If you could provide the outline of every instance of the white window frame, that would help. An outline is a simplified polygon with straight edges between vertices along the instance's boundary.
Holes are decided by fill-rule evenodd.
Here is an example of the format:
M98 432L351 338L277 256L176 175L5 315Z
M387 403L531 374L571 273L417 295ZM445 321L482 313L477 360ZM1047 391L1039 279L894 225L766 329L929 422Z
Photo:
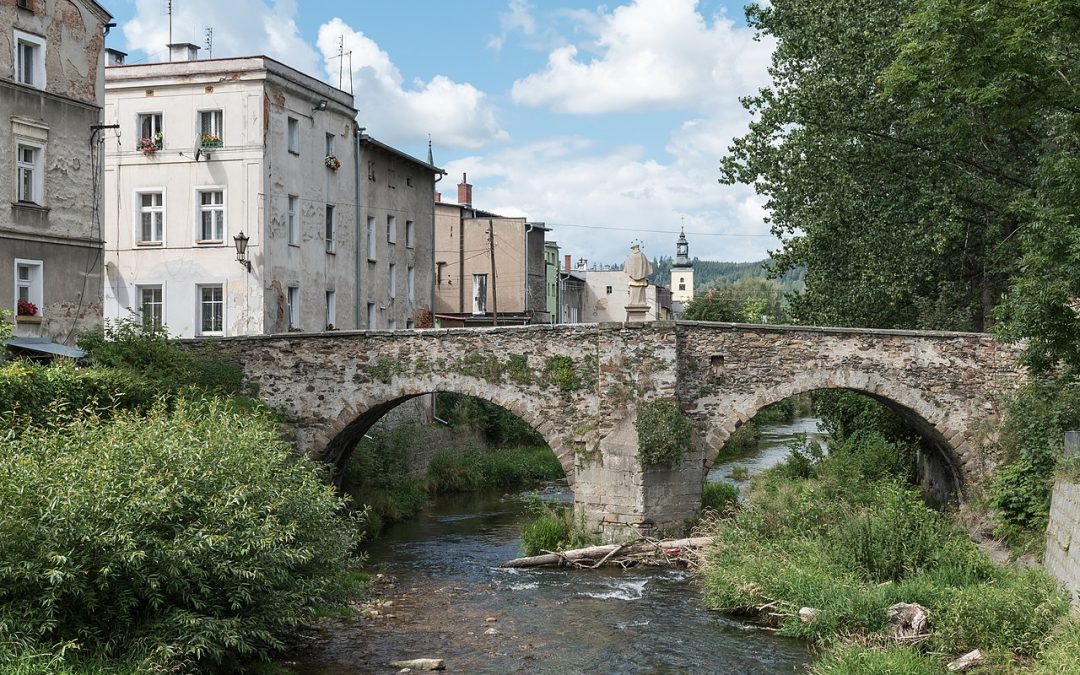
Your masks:
M325 133L326 144L325 151L326 156L335 156L334 148L335 144L334 140L335 136L333 133Z
M16 144L16 171L15 202L24 204L45 205L44 188L44 160L45 148L44 144L25 140L20 138ZM30 195L25 195L23 191L23 176L26 171L30 171ZM33 161L24 163L21 156L24 149L29 149L33 151Z
M410 303L415 303L415 267L411 265L407 267L407 298Z
M148 317L146 311L148 304L157 306L157 315L156 320L152 324L155 329L164 326L165 308L165 299L164 288L162 284L137 285L137 293L139 314L145 326ZM147 291L157 291L159 297L156 302L147 303L145 295Z
M300 289L298 285L291 285L287 287L286 310L287 326L289 330L298 330L300 327Z
M388 268L388 287L389 297L392 299L396 298L396 263L390 262Z
M137 188L134 195L133 241L137 247L162 247L166 245L167 227L167 195L164 187ZM142 220L143 213L142 196L159 194L161 198L161 204L147 207L147 213L160 213L160 239L143 239Z
M387 229L387 242L390 244L396 244L397 238L396 215L388 215L386 227Z
M369 216L367 220L368 224L367 233L367 259L370 261L377 261L377 237L376 233L377 223L377 219L373 216Z
M325 294L326 302L326 329L335 328L337 327L336 312L336 290L326 290Z
M488 277L487 273L473 273L473 303L472 314L477 315L486 314L486 305Z
M296 155L300 155L300 138L299 119L292 117L287 117L287 147L289 152Z
M406 220L405 231L405 244L407 249L415 249L415 222L412 220Z
M225 136L223 130L223 109L207 109L198 111L197 120L198 126L197 133L200 138L205 135L216 135L224 143ZM205 123L209 120L209 124Z
M161 134L162 138L161 143L158 147L160 149L164 143L163 112L139 112L136 117L136 144L140 138L146 138L154 140L156 134ZM149 123L148 128L148 134L143 134L145 123L148 119Z
M39 89L45 89L47 81L46 65L46 53L47 43L45 38L41 36L14 29L13 34L13 62L15 81L24 85ZM23 68L22 47L30 47L32 61L30 65L29 80L24 79L27 70Z
M298 195L288 195L287 200L287 211L288 243L292 246L300 246L300 223L299 200Z
M202 186L196 188L194 209L196 214L195 231L194 239L197 246L221 246L225 245L228 230L227 223L227 200L225 187L219 186ZM204 215L217 213L220 217L220 238L204 238ZM203 204L203 195L221 193L221 203Z
M325 249L327 253L333 254L336 250L336 243L335 239L336 231L336 209L334 204L327 204L325 208Z
M375 302L367 302L367 326L368 330L377 330L377 307Z
M198 335L217 336L224 336L226 324L226 297L224 291L225 285L222 283L197 284L197 315ZM215 330L213 327L207 331L204 321L203 309L207 302L205 296L205 292L214 290L218 290L221 295L220 300L210 300L210 304L216 304L220 305L220 328Z
M14 292L12 308L12 312L16 314L18 302L21 298L21 290L26 289L25 299L37 306L39 315L43 314L44 308L44 268L42 260L15 258L13 267L14 283ZM30 268L30 278L26 280L19 280L20 267Z

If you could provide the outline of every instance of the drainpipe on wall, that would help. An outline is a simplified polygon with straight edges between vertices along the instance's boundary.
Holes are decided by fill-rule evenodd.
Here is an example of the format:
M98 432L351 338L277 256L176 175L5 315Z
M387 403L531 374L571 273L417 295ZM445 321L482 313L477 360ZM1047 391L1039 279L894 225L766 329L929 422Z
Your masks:
M435 200L436 188L437 183L441 181L444 175L435 171L432 186L431 204L432 212L432 224L430 241L431 243L431 264L430 271L432 275L430 282L430 303L429 308L432 315L432 328L435 328L435 319L434 310L436 306L436 279L435 281L436 267L435 261L436 255L435 249L436 233L436 204ZM429 164L434 171L434 167L432 160L429 140ZM434 395L432 395L432 409L434 418Z
M533 317L530 313L529 292L529 287L530 283L529 276L529 234L534 226L530 223L526 222L526 227L524 233L524 301L523 305L525 314L529 317L529 322L531 325Z
M355 308L355 328L360 329L364 305L361 291L362 287L362 272L366 253L361 251L364 245L363 232L364 223L362 211L361 182L360 175L363 132L354 125L356 132L356 151L354 155L355 213L355 224L356 238L354 247L355 269L355 286L354 290Z

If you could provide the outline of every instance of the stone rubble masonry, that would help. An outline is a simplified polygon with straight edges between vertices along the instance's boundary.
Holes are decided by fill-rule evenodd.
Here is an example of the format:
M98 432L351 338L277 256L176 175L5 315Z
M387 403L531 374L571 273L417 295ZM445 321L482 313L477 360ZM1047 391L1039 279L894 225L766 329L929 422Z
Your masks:
M1074 608L1080 610L1080 484L1057 480L1053 491L1047 536L1044 563L1045 569L1063 584L1070 594Z
M992 426L1002 413L1001 396L1025 378L1015 361L1018 349L981 334L921 332L660 321L642 324L614 323L410 331L336 332L226 338L219 341L220 354L243 365L248 381L258 387L259 397L290 419L298 450L341 467L356 443L377 419L403 401L430 392L451 392L478 397L502 406L534 427L547 441L564 468L579 512L610 540L633 534L680 530L699 511L702 482L729 434L763 407L792 395L824 388L843 388L864 392L895 409L940 450L940 464L961 494L986 480L996 464ZM693 422L694 444L674 467L643 467L638 460L637 406L652 399L674 400Z

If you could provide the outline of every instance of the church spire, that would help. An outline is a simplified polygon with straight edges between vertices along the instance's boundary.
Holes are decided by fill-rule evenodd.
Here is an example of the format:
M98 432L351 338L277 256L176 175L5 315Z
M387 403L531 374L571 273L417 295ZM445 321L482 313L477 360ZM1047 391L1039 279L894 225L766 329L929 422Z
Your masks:
M434 166L433 156L431 135L428 133L428 143L427 164Z
M673 266L678 267L689 267L690 263L688 253L688 242L686 238L683 225L680 228L680 234L676 246L676 259Z

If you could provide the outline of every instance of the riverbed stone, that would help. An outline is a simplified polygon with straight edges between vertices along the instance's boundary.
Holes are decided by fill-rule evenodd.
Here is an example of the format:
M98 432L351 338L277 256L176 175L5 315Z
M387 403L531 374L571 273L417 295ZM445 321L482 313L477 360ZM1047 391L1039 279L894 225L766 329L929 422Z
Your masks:
M428 671L437 671L446 669L444 659L438 658L415 658L406 660L394 661L389 664L392 667L411 670Z
M1020 349L981 334L679 322L656 322L633 326L617 323L470 329L293 334L221 338L217 354L242 366L246 380L264 402L291 420L290 431L300 452L342 468L356 443L378 419L404 401L427 392L454 392L487 400L515 413L543 435L562 465L574 495L575 508L607 539L680 530L699 511L701 484L727 438L762 407L796 394L835 387L869 393L894 409L936 448L937 461L925 465L924 486L957 500L989 478L999 460L990 423L1001 417L1003 397L1026 377L1015 363ZM693 426L693 443L673 466L643 466L638 458L637 412L641 403L659 399L675 402Z

